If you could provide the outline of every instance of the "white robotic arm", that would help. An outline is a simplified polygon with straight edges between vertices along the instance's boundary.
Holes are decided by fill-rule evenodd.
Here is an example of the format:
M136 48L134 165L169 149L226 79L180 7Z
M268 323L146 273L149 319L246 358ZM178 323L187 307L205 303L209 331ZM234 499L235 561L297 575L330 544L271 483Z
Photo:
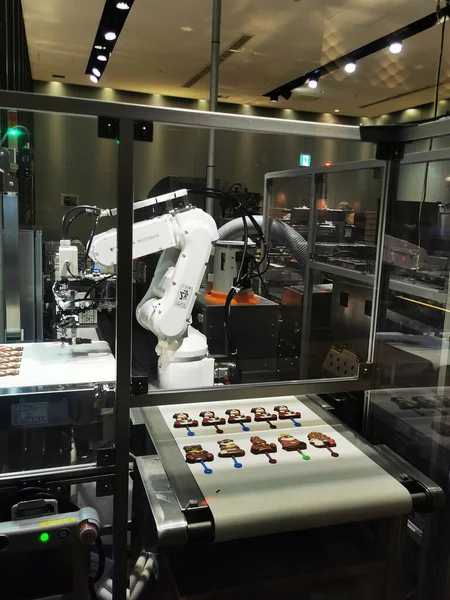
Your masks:
M162 251L150 288L137 308L136 316L139 323L158 337L157 351L160 356L158 363L159 385L165 388L183 388L212 385L214 380L214 360L209 357L205 336L191 327L191 314L208 262L213 242L219 238L214 218L200 209L189 206L154 219L136 223L133 227L133 259ZM94 237L89 255L95 263L106 267L115 264L117 251L117 231L113 229Z

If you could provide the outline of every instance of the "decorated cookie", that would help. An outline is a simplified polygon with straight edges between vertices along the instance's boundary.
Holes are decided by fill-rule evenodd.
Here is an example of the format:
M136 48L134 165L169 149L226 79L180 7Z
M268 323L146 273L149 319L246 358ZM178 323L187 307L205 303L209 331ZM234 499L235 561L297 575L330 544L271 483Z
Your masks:
M274 411L278 412L278 418L281 420L289 420L289 419L293 422L296 427L300 427L302 424L295 420L301 418L301 413L298 411L292 411L285 405L279 405L274 407Z
M270 428L274 429L278 428L270 421L277 421L277 415L268 413L263 407L255 407L250 410L255 415L253 420L257 423L263 422L267 422Z
M224 413L228 415L228 424L240 424L243 431L250 431L250 429L245 423L251 423L251 416L246 415L242 415L240 409L229 409Z
M333 457L339 457L339 454L331 450L331 448L335 447L336 443L334 439L330 437L325 434L318 432L312 432L308 434L308 439L310 442L310 444L317 448L327 448Z
M218 425L226 425L226 418L216 417L214 411L202 411L199 416L202 417L202 426L212 426L216 428L217 433L222 434L223 430L218 427Z
M275 443L268 443L263 439L258 436L254 436L250 438L252 444L251 449L251 453L255 455L263 454L267 456L270 464L276 464L277 460L270 456L271 453L277 453L277 447Z
M290 434L280 434L278 438L283 450L290 452L296 452L300 454L304 460L310 460L310 456L302 452L307 449L307 444L296 438Z
M198 426L198 421L189 418L189 414L181 412L182 413L176 413L172 416L175 420L174 424L174 428L180 429L181 428L186 428L188 436L193 436L196 434L190 428Z
M203 466L205 474L211 474L213 471L204 463L208 462L212 462L214 459L214 455L211 453L203 449L202 445L192 445L190 446L184 446L184 450L186 453L186 462L190 464L200 463Z
M242 468L243 465L236 460L236 457L241 457L245 456L245 451L235 444L234 440L230 439L225 439L217 442L219 446L219 451L218 456L221 458L232 458L234 463L234 468Z

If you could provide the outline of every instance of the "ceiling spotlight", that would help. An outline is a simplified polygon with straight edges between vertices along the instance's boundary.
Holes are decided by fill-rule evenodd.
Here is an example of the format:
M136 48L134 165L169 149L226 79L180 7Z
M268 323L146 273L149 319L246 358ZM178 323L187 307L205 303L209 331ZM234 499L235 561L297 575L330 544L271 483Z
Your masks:
M334 111L335 113L339 113L340 111L340 109L335 109Z
M278 101L278 96L271 96L270 98L270 102L273 103L277 103Z
M356 63L352 62L350 62L346 64L344 68L345 72L346 72L350 74L354 73L356 70Z
M112 31L107 31L104 36L106 40L111 41L115 40L117 37L116 33Z
M389 49L392 54L398 54L402 52L403 46L401 42L395 42L390 45Z
M101 73L99 69L95 68L94 69L93 67L92 72L98 79L101 75Z
M128 10L130 9L130 5L126 2L117 2L116 4L116 8L120 10Z
M319 82L318 78L314 77L313 77L309 79L308 84L307 84L309 88L314 89L318 88Z
M98 79L95 75L90 75L90 80L94 83L98 83L99 80Z
M101 45L95 45L94 48L98 50L106 50L106 47Z
M101 54L97 55L97 60L101 61L102 62L106 62L108 60L107 56L103 55L104 54Z

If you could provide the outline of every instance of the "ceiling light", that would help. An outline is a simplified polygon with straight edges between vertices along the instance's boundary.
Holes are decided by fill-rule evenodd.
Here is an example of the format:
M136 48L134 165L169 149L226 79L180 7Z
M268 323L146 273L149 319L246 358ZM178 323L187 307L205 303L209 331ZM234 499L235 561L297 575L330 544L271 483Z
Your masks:
M340 111L340 109L335 109L334 111L335 113L339 113Z
M107 48L104 46L100 45L96 45L95 44L94 49L100 50L104 50Z
M103 55L104 54L100 54L96 57L98 58L96 59L102 62L106 62L108 60L107 56Z
M192 32L194 31L193 28L187 26L183 26L182 28L181 26L181 31L186 32Z
M130 8L129 4L126 2L117 2L116 7L117 9L122 10L129 10Z
M389 48L390 52L394 54L398 54L402 51L403 47L402 43L400 42L395 42L391 44Z
M106 40L111 41L115 40L117 37L116 33L112 31L107 31L104 36Z
M94 83L98 83L99 80L98 79L95 75L90 75L90 80Z
M92 72L96 77L100 77L101 75L101 73L99 69L95 68L94 69L93 67Z
M307 84L309 88L314 89L316 89L318 86L319 82L318 78L313 77L309 79L308 84Z
M277 103L278 101L278 96L271 96L270 98L270 102L273 103Z
M355 72L356 70L356 63L352 62L350 62L345 65L344 69L347 73L351 74Z

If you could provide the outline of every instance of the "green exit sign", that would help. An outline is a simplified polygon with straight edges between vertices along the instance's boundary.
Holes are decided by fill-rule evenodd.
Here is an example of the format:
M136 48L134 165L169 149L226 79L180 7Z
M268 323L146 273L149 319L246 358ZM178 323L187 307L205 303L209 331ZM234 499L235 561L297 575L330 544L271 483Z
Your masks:
M305 167L310 167L311 165L311 155L305 154L301 154L300 157L300 166Z

